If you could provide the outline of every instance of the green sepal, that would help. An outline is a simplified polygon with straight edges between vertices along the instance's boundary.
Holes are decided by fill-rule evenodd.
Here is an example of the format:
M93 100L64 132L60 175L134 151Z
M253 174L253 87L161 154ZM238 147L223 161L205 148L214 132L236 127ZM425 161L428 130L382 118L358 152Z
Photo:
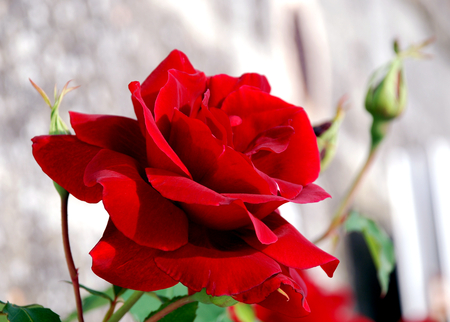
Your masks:
M388 292L390 275L395 267L395 260L394 247L392 241L384 230L374 221L364 217L354 211L352 211L347 219L345 223L345 228L347 232L361 232L365 240L377 271L377 276L381 287L382 297Z
M329 122L327 122L320 126L314 128L317 136L317 140L318 148L320 155L321 173L329 166L335 155L337 149L338 133L345 114L343 106L342 106L346 98L342 98L337 107L335 117ZM318 133L317 129L324 126L327 128L325 130Z
M220 307L226 307L235 305L235 304L239 302L237 301L230 296L219 296L217 297L209 295L206 293L206 289L203 289L200 291L191 296L196 300L202 303L207 304L213 304Z
M12 322L61 322L59 315L55 313L49 309L37 304L35 304L24 306L18 306L8 302L2 307L1 313L6 314L7 321Z

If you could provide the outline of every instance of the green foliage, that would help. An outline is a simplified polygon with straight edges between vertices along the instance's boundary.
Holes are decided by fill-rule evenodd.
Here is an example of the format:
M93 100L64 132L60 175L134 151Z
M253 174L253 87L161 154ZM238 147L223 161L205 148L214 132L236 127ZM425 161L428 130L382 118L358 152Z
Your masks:
M112 296L111 295L110 296L111 292L110 288L106 291L110 293L108 293L95 290L92 289L85 286L81 284L79 284L79 287L85 290L91 294L96 296L104 298L112 302L113 300ZM68 281L66 281L67 283L72 284L72 282Z
M256 316L254 311L251 305L243 303L238 303L235 307L235 312L240 321L245 322L255 322L256 320Z
M82 299L82 304L83 312L85 313L93 310L107 305L111 303L111 297L113 296L113 292L112 287L111 287L106 290L107 291L101 292L96 291L96 292L101 293L107 295L108 299L104 296L100 296L95 294L87 296ZM77 319L77 313L75 309L65 320L64 318L63 322L69 322L73 321Z
M194 322L231 322L231 321L228 317L226 308L215 306L217 305L211 305L207 304L199 303L199 306L197 310L197 316Z
M196 313L198 306L198 302L192 302L184 305L180 307L168 314L159 321L163 322L194 322L196 317ZM185 296L177 296L165 302L155 311L152 311L145 319L145 320L149 318L169 305L179 300Z
M115 298L119 297L120 296L126 291L127 291L127 289L119 286L113 285L113 290Z
M202 289L201 291L196 293L193 295L195 299L196 300L202 303L207 304L214 304L220 307L226 307L234 305L239 302L235 300L230 296L219 296L217 297L209 295L206 293L206 289Z
M132 307L129 312L133 317L136 321L143 322L150 312L158 309L158 308L164 300L168 299L162 296L162 300L158 297L153 294L155 293L145 293ZM122 294L122 299L126 300L133 294L134 290L128 290Z
M372 220L364 217L354 211L350 213L350 214L345 224L345 229L349 232L361 232L368 246L369 250L377 271L377 276L382 290L382 294L385 295L388 290L390 275L395 265L395 259L393 243L385 231Z
M1 301L2 308L0 314L6 314L6 317L3 315L1 320L5 321L14 322L61 322L59 315L58 315L49 309L43 307L43 306L35 304L24 306L19 306L12 304L8 302L5 304Z

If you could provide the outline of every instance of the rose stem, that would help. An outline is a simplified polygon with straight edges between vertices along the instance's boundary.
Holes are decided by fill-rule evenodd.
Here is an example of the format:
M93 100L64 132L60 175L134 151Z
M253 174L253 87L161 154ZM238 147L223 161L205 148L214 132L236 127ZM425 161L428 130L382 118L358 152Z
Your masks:
M197 301L192 297L190 296L186 296L170 304L166 307L149 318L149 319L145 320L145 322L154 322L158 321L164 317L168 314L185 305L189 303Z
M313 242L318 243L331 235L344 223L348 216L349 212L348 210L353 200L363 178L373 161L376 154L377 149L379 145L376 145L371 148L365 163L358 174L353 183L351 187L342 201L338 209L334 215L331 223L326 232L320 237Z
M113 301L111 302L110 307L104 317L103 322L107 322L110 317L111 317L114 312L115 308L117 304L118 297L115 297Z
M68 200L69 194L66 190L65 193L60 193L61 201L61 214L62 234L64 250L67 264L70 275L71 278L75 296L77 310L78 320L80 322L84 322L82 306L82 302L80 294L79 284L78 277L78 273L74 263L71 251L69 236L68 221Z
M142 296L145 292L141 291L134 291L133 293L124 303L109 319L108 322L118 322L131 308Z

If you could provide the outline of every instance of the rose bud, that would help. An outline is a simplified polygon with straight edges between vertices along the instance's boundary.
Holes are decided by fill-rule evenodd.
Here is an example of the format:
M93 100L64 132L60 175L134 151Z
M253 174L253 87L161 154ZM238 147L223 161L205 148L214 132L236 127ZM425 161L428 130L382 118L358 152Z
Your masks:
M372 75L366 97L365 102L365 106L368 112L371 113L374 118L378 118L384 120L390 120L400 115L404 109L407 99L407 87L404 79L403 64L403 58L397 56L387 65L380 68Z
M35 83L30 79L29 79L32 85L38 92L44 100L47 105L51 108L50 120L50 124L49 135L65 135L70 134L70 131L65 123L59 115L59 107L65 95L71 91L79 87L79 86L75 87L67 88L70 81L67 82L58 96L57 91L56 84L55 87L54 93L55 101L53 105L52 105L49 98L42 88L41 88ZM60 196L67 196L67 191L56 182L54 181L54 185Z

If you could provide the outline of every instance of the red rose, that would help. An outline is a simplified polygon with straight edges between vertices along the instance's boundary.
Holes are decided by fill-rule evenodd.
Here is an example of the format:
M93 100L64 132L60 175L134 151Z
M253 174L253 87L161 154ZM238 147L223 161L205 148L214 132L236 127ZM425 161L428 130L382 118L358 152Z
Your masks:
M102 200L111 218L103 237L91 252L94 273L114 284L137 290L150 291L169 287L180 282L197 292L206 287L206 293L214 296L231 295L247 303L265 301L270 308L281 295L285 305L303 301L302 289L290 272L319 265L331 276L339 261L313 245L277 213L277 208L287 202L306 203L319 201L330 196L313 182L319 175L319 157L315 136L305 111L270 95L270 87L265 77L257 74L246 74L237 79L223 74L209 77L193 68L186 56L174 50L150 75L143 83L133 82L129 85L137 120L118 116L71 113L71 123L76 135L37 137L33 139L33 154L43 171L78 199L93 203ZM280 287L291 297L290 303L278 292L272 293Z
M256 316L260 321L267 322L373 322L373 320L358 314L353 310L352 295L349 290L340 290L332 292L327 292L314 283L311 277L306 274L302 274L301 277L307 290L308 303L311 309L311 313L304 317L298 318L286 316L290 311L280 311L276 312L268 309L260 305L253 305ZM229 307L229 312L231 317L234 322L241 322L235 311L234 307Z

